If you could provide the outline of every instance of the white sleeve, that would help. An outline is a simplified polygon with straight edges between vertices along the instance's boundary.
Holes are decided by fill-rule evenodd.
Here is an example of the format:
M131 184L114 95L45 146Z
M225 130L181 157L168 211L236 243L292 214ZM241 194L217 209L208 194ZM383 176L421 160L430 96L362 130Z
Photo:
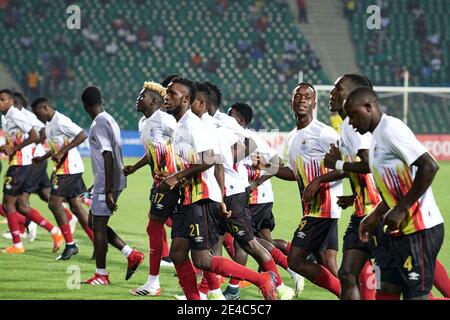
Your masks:
M113 135L111 127L109 125L108 127L106 123L97 123L94 127L94 135L97 139L100 145L101 145L102 151L108 151L112 152L113 148L111 143Z
M337 132L332 128L327 126L325 126L321 131L319 138L319 144L322 149L326 154L330 151L331 145L332 144L336 145L338 140L339 140L339 136Z
M70 118L66 117L61 117L58 125L61 132L72 139L74 138L83 131L83 129L72 121Z
M256 151L257 152L263 157L266 162L268 162L277 154L275 150L269 146L267 142L262 138L255 133L256 134L251 135L251 137L255 142L257 146Z
M31 122L23 113L18 110L14 114L13 120L15 124L19 127L21 131L25 133L29 133L33 128L33 126Z
M245 138L249 138L250 136L249 132L238 124L238 122L233 118L227 115L227 116L222 119L222 121L223 125L234 133L234 134L238 136L242 142Z
M407 163L408 167L418 159L418 158L428 151L417 139L412 131L405 124L401 123L401 125L395 127L394 135L391 130L386 130L383 135L384 139L391 148L392 152L398 157Z

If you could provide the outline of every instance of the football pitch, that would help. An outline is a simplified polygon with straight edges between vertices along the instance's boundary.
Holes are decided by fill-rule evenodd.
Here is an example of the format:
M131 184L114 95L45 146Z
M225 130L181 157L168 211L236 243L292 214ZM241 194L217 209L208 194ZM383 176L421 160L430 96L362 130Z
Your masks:
M160 297L134 297L129 294L129 290L141 285L147 280L148 270L148 238L146 232L149 204L148 196L152 180L149 168L144 168L129 177L127 189L122 193L118 203L119 209L110 220L110 224L129 245L143 251L146 255L145 261L133 277L128 281L124 280L127 265L127 261L117 250L110 246L107 259L107 268L110 274L111 286L92 286L82 285L77 288L76 283L79 269L79 280L89 279L95 271L95 262L91 260L92 245L80 226L76 229L75 238L81 252L67 261L55 261L57 254L52 252L52 237L43 229L38 227L38 235L35 241L30 244L26 238L23 242L27 251L21 255L12 255L0 254L0 299L81 299L92 300L96 299L113 300L132 299L136 300L173 299L175 294L182 294L173 268L161 268L160 280L162 289ZM282 238L290 241L299 221L301 214L298 189L296 183L282 181L275 178L272 180L275 196L274 211L276 226L273 234L274 238ZM450 230L450 194L449 190L450 162L441 162L439 171L433 183L434 195L444 217L447 230ZM336 299L334 295L323 289L315 286L306 280L304 292L299 299L312 300ZM450 237L447 232L439 258L450 272ZM54 224L55 220L46 205L35 196L31 197L31 205L36 208ZM342 248L342 238L349 221L352 207L344 211L339 222L339 247ZM241 289L241 300L263 299L254 285ZM90 162L85 160L86 170L84 178L87 187L92 181ZM280 268L280 273L288 286L294 286L288 274ZM0 247L4 248L10 245L10 241L0 236ZM249 257L249 266L257 271L256 262ZM0 235L7 230L7 224L0 224ZM136 159L126 158L126 164L132 164ZM338 255L338 266L341 259L341 251ZM7 164L3 162L3 175ZM442 296L436 291L432 291L437 296ZM347 193L350 187L346 184ZM225 289L226 281L222 288Z

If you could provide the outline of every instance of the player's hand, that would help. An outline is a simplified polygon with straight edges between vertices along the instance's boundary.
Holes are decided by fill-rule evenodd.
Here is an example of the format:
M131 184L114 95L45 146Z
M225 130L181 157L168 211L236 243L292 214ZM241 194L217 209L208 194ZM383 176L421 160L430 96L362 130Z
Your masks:
M126 166L124 166L123 171L124 175L127 176L132 174L136 171L134 167L135 166L128 165Z
M57 163L57 167L60 167L62 163L63 163L65 159L66 153L59 151L52 155L52 160Z
M337 203L339 207L343 208L341 209L345 209L348 207L352 206L354 203L356 196L357 195L352 195L348 196L339 196L337 197L338 199Z
M115 201L113 196L112 192L107 192L105 196L106 196L105 200L108 207L111 211L112 212L116 211L118 208L118 206Z
M15 150L14 149L14 148L8 145L2 145L4 146L0 147L0 152L2 152L6 154L8 156L14 155L13 154L17 151Z
M380 218L375 214L372 212L362 219L359 228L359 236L360 240L364 243L368 243L370 240L376 227L379 222Z
M232 212L228 210L226 204L223 202L222 201L220 208L220 213L223 218L229 218L232 214Z
M399 227L401 223L404 219L407 212L407 208L401 208L397 206L395 206L386 213L383 220L383 230L387 233L394 235L400 233Z
M169 176L163 180L161 182L159 187L162 192L168 191L172 189L179 183L179 179L177 178L177 174L172 174L174 175Z
M165 171L159 171L155 170L155 178L159 180L162 180L170 176L170 173L169 173Z
M315 179L314 179L307 185L303 193L303 201L308 202L306 203L312 202L315 196L319 190L320 188L320 184L319 180Z
M271 164L266 163L263 156L262 158L261 155L257 152L251 155L252 164L252 167L259 170L263 170L271 166L269 165Z
M34 165L38 164L43 161L42 157L34 157L32 158L32 162Z
M341 160L342 160L342 157L338 147L337 147L333 144L329 145L331 146L329 153L325 154L324 161L324 166L330 169L335 169L336 161Z

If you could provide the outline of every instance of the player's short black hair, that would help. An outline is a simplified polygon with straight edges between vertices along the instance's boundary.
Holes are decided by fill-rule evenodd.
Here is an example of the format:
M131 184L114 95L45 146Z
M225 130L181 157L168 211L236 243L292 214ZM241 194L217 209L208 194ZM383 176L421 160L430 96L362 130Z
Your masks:
M174 78L180 77L181 76L176 74L172 74L167 76L166 76L162 82L161 83L162 86L167 88L167 87Z
M248 125L251 121L253 118L253 111L251 106L245 103L240 102L236 102L229 108L232 109L239 113L243 119L246 125Z
M26 107L27 105L28 107L28 102L26 98L22 93L18 92L13 92L13 95L14 99L19 100L22 106Z
M96 87L92 86L84 89L84 90L81 97L83 103L87 106L98 106L102 104L102 100L101 91Z
M378 96L374 90L372 88L368 87L362 87L360 86L351 91L348 96L346 100L345 105L348 105L359 99L365 98L367 97L371 99L375 102L378 102Z
M13 97L13 92L11 90L7 89L1 89L0 92L0 94L7 94L11 97Z
M311 88L316 95L316 90L312 84L305 82L301 82L295 87L303 86L307 86Z
M31 107L32 109L36 108L39 104L43 103L47 103L50 101L47 98L43 97L39 97L37 98L32 102Z
M215 85L208 81L205 81L205 83L210 89L211 93L210 97L211 96L210 100L211 104L212 104L217 107L220 107L222 96L222 94L219 88Z
M172 78L171 82L180 84L184 86L189 90L190 101L191 105L195 100L197 92L197 89L195 83L189 79L181 77L177 77L173 79Z
M209 87L209 86L204 83L200 82L195 82L195 83L197 90L197 94L201 93L205 95L209 103L211 95L211 91Z
M356 87L368 87L372 89L373 89L373 86L370 80L366 77L362 75L356 74L345 74L344 77L350 79L350 80L355 86Z

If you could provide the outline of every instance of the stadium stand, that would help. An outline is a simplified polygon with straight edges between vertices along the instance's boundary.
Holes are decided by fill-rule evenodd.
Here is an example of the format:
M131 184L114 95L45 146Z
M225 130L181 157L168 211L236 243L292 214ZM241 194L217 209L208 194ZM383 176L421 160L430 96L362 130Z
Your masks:
M67 30L66 25L66 8L72 1L29 0L25 1L10 1L6 8L0 9L0 19L3 31L0 40L3 48L0 54L1 61L9 67L13 75L23 83L30 95L44 94L52 98L60 108L77 122L86 127L90 121L82 112L79 96L84 86L95 84L101 87L111 111L125 129L135 130L139 116L134 110L134 102L144 80L162 80L165 75L176 73L186 75L193 79L206 80L219 84L223 92L223 108L238 100L253 104L256 111L256 128L290 130L295 124L289 112L284 112L289 106L290 93L296 83L298 71L303 70L307 80L317 84L329 83L312 49L296 28L295 21L286 4L280 1L209 1L205 0L187 1L174 0L156 1L107 1L76 1L82 12L82 30ZM38 71L41 79L38 90L32 89L33 71Z

